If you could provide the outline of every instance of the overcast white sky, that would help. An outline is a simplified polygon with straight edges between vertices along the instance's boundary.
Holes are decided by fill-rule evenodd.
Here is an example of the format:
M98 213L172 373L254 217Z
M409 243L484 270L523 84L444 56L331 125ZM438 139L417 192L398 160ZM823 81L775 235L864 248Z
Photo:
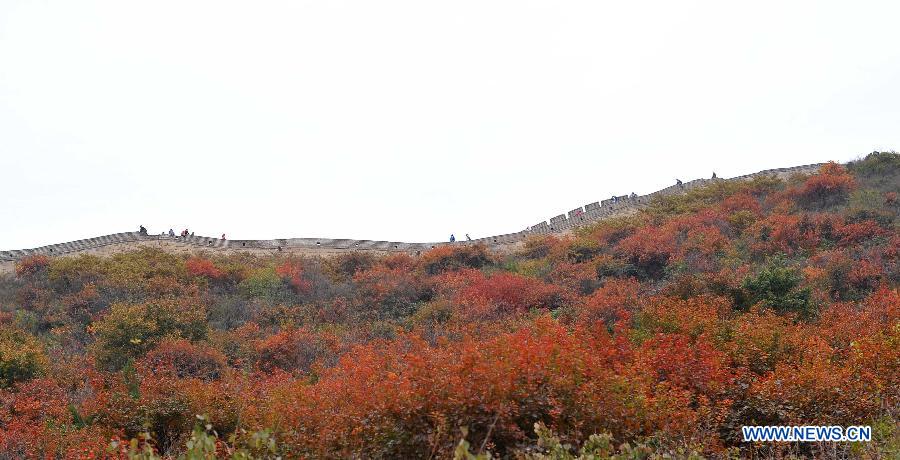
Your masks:
M0 249L25 248L147 227L153 232L188 227L200 234L232 238L331 237L432 242L468 232L474 237L516 231L570 209L617 194L651 192L674 182L717 174L727 177L768 169L831 160L845 161L877 149L900 149L900 47L897 32L900 2L476 1L88 1L0 1Z

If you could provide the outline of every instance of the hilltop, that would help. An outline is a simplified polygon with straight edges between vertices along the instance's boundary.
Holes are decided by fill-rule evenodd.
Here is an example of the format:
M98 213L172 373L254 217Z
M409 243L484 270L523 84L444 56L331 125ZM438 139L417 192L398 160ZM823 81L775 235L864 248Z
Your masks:
M0 251L0 273L11 273L17 260L34 255L58 256L83 254L108 255L150 247L173 253L188 253L203 250L221 253L236 252L248 252L258 254L280 253L307 256L313 255L326 256L339 254L350 251L364 251L379 254L402 252L418 255L426 251L448 243L442 242L413 243L405 242L320 238L291 238L264 240L230 240L201 236L184 237L126 232L28 249ZM496 251L507 250L518 246L531 236L542 234L567 234L578 228L606 219L633 214L659 197L681 194L725 179L698 179L670 186L647 195L617 196L601 201L593 202L553 217L548 221L543 221L517 232L480 238L470 241L458 241L459 245L484 245ZM794 175L815 173L822 164L815 164L793 167L773 169L737 177L730 180L749 180L762 177L788 178Z
M900 154L877 152L845 165L830 163L767 171L739 178L691 181L649 195L592 203L514 233L461 244L375 242L317 239L223 241L210 238L162 239L126 234L1 254L10 273L0 276L0 458L52 457L195 458L486 458L565 459L582 453L599 458L722 458L745 457L892 458L900 451ZM746 425L870 425L874 436L870 443L743 443L740 427Z

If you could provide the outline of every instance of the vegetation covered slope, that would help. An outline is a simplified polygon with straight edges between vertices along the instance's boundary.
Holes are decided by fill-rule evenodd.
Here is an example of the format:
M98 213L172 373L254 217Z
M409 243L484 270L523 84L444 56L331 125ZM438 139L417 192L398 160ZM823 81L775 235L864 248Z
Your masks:
M900 157L895 153L876 153L845 166L830 163L814 176L720 183L659 200L637 215L606 221L562 239L549 236L530 240L518 254L499 256L477 246L440 247L417 258L401 255L376 257L360 252L325 259L251 256L174 255L148 249L109 257L32 258L21 261L14 276L0 279L0 458L139 457L201 455L241 458L443 458L481 454L513 458L565 458L584 444L598 457L780 455L882 457L898 456L900 408L900 199ZM741 425L813 425L872 425L875 441L863 444L742 444Z

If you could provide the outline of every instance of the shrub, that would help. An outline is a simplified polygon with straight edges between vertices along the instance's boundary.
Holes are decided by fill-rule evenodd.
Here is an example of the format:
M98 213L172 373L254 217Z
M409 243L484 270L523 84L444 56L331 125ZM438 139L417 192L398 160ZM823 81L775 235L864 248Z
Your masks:
M432 290L423 281L422 276L401 267L392 268L385 264L379 264L367 270L359 272L354 276L354 281L358 288L357 297L357 303L365 316L394 320L408 317L416 311L420 303L431 300Z
M802 280L802 275L799 270L785 266L776 261L754 276L748 277L743 281L742 286L747 295L744 307L759 303L763 304L780 313L790 312L796 313L805 318L810 318L815 314L811 301L811 291L807 288L799 288Z
M599 280L609 277L618 278L624 278L637 277L641 275L641 271L634 265L625 261L608 256L601 256L596 262L596 275Z
M304 269L302 265L299 261L286 261L275 268L275 273L287 281L296 294L304 294L310 291L312 287L312 284L304 278Z
M207 329L205 309L194 305L184 305L174 301L159 301L159 302L140 304L114 304L102 319L92 324L91 328L96 338L93 348L99 366L106 369L118 370L131 359L139 358L159 343L163 338L170 337L182 338L194 341L206 337Z
M479 244L477 245L450 245L440 246L423 254L421 261L426 273L433 275L447 271L458 270L464 268L480 268L490 264L492 261L484 245Z
M259 343L257 347L259 368L266 371L270 371L276 368L287 371L309 372L314 364L319 360L329 356L334 357L332 341L326 337L303 328L296 328L277 333L268 337Z
M559 243L559 239L551 235L547 235L545 236L532 236L527 238L524 243L522 249L518 251L518 256L528 259L540 259L548 256L554 246Z
M900 155L896 152L873 152L863 159L848 163L847 167L857 178L862 185L880 192L898 192L898 183L900 183Z
M164 339L142 359L142 364L157 372L169 372L180 378L197 378L205 380L214 380L219 378L226 365L226 357L219 351L207 346L196 345L184 339Z
M18 276L28 278L34 277L42 273L46 273L48 267L50 263L50 258L43 255L35 255L22 258L16 265L15 269Z
M2 325L0 329L0 388L7 388L18 382L28 380L45 372L49 363L43 348L39 341L30 334L7 325Z
M567 295L556 286L531 278L504 272L499 272L489 276L485 276L476 271L468 271L469 284L458 293L456 301L464 307L468 317L473 318L486 319L513 314L522 314L534 310L554 310L568 303Z
M264 300L270 303L290 302L293 298L293 294L281 275L277 274L273 268L265 268L252 271L238 286L240 290L246 297L254 299Z
M96 256L90 255L80 255L76 257L57 257L50 261L48 277L55 291L63 293L77 292L87 285L100 285L108 274L107 261Z
M330 275L337 281L347 281L353 278L356 273L371 268L375 263L375 257L369 253L357 251L341 254L325 261L326 266Z
M813 209L821 209L841 204L846 203L849 197L849 193L853 190L856 184L852 175L842 166L835 163L829 163L821 167L818 174L812 176L803 183L798 192L797 197L800 204Z
M597 242L587 239L580 238L574 241L568 246L567 259L573 263L581 263L586 262L594 258L600 251L600 247Z
M224 277L224 272L218 269L213 262L207 259L199 257L192 257L185 261L185 266L188 272L189 273L194 276L203 277L210 279L218 279Z

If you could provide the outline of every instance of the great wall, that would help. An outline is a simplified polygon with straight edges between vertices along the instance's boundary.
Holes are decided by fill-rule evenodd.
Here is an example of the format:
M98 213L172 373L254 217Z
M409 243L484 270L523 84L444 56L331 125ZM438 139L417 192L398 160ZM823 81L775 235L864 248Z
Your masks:
M225 240L203 236L172 237L134 232L126 232L29 249L0 251L0 274L14 271L15 262L26 256L37 255L58 256L84 254L107 255L143 247L157 247L170 252L190 252L200 250L227 252L272 253L276 252L326 255L350 251L403 252L417 254L448 242L414 243L347 239L301 238L258 240ZM773 169L727 179L699 179L670 186L647 195L633 196L625 195L587 204L538 223L518 232L459 242L454 244L484 244L492 248L501 249L521 242L531 235L568 232L577 227L587 225L607 218L631 214L650 203L656 197L677 194L721 180L745 180L760 176L774 176L785 178L795 174L811 174L817 172L822 163L785 168Z

